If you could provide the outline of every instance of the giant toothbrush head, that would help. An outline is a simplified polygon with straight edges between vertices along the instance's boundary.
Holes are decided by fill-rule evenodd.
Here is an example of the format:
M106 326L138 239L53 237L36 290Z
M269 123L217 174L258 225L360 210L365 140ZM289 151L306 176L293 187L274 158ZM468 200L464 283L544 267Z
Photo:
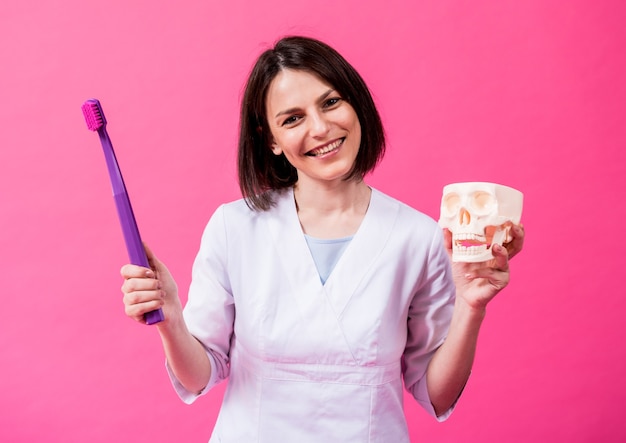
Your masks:
M85 101L81 108L83 112L87 126L89 130L95 131L99 130L104 127L107 123L106 119L99 101L96 99L90 99Z

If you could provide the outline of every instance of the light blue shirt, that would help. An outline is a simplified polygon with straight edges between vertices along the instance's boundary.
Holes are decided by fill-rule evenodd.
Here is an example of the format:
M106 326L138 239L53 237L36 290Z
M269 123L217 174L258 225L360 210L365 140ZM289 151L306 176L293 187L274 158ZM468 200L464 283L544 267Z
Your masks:
M330 275L336 264L353 237L353 236L346 237L335 239L322 239L309 236L305 234L306 241L315 263L323 285Z

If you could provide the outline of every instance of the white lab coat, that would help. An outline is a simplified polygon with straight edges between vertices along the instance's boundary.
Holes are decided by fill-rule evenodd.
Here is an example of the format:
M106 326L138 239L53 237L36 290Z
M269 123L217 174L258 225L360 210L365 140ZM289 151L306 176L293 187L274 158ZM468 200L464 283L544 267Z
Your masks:
M299 223L292 190L277 194L275 208L265 212L252 212L242 200L220 206L208 223L193 270L193 278L184 316L191 333L203 343L213 364L213 377L201 395L223 379L229 379L222 407L210 442L293 442L301 443L386 442L400 443L409 441L403 409L402 374L407 388L430 414L435 415L427 393L424 375L432 354L445 338L453 309L455 290L440 228L431 218L373 189L370 205L361 225L326 282L322 284ZM175 389L185 402L190 403L199 395L185 390L170 372Z

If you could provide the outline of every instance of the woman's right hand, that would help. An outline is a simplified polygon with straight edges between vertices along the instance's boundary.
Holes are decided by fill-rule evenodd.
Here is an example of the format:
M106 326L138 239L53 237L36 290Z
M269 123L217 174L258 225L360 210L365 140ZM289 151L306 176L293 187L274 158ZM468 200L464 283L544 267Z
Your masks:
M155 325L161 337L167 361L175 376L186 389L192 392L199 392L203 390L211 378L211 364L203 345L188 331L183 318L183 311L179 297L176 283L166 266L144 245L150 268L143 267L130 264L124 265L121 270L124 281L122 289L126 315L140 323L145 323L144 314L155 309L162 308L165 319Z
M150 268L129 264L123 265L121 272L124 282L121 289L124 295L123 299L126 315L139 322L145 324L144 314L159 308L163 310L165 321L156 325L160 325L182 315L182 307L178 295L177 285L166 266L144 245Z

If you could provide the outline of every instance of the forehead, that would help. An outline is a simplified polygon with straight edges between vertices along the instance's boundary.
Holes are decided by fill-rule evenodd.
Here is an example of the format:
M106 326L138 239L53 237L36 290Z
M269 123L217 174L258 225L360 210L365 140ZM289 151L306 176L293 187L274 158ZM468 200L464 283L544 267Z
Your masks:
M314 101L333 87L315 74L305 71L286 69L279 72L271 82L268 89L266 100L266 104L269 114L272 115L282 110L297 107L301 107L307 105L309 101Z

